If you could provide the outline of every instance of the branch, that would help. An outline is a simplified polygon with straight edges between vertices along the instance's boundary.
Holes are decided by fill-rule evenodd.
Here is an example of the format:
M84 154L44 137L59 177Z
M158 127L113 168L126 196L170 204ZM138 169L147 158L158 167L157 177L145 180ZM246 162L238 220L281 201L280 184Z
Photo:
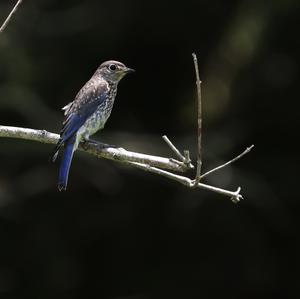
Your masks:
M251 146L246 148L246 150L245 150L240 154L229 161L209 171L208 171L202 175L201 174L201 179L209 175L214 172L219 170L231 164L241 158L248 153L249 153L254 146L255 145L251 145Z
M182 162L183 160L184 162L185 158L175 146L169 139L166 135L163 135L162 137L163 139L171 149L177 156Z
M174 171L182 172L188 169L193 167L193 165L189 166L182 162L174 159L144 154L128 151L122 148L118 148L98 142L94 141L87 141L79 145L79 150L84 151L90 154L99 158L104 158L124 163L129 162L134 162L146 164L157 167ZM59 139L59 135L43 130L37 130L25 128L5 126L0 126L0 137L14 138L35 141L43 143L52 144L56 144Z
M192 165L189 153L189 151L187 150L184 151L184 155L182 155L178 149L176 147L169 139L166 135L163 135L162 137L163 139L167 144L170 148L184 164L189 168L194 168L194 166Z
M18 0L17 2L4 22L1 26L0 29L0 33L2 33L11 19L14 14L17 10L19 6L22 2L24 0Z
M202 159L202 109L201 88L201 82L199 74L199 69L197 59L197 57L195 53L192 54L193 58L196 77L197 93L197 116L198 132L197 137L198 143L197 164L195 183L196 184L200 181L201 177Z
M189 188L193 188L198 187L198 188L207 190L227 196L233 201L231 202L237 203L242 199L243 199L242 195L240 193L241 189L240 187L235 191L230 191L220 188L197 182L199 183L195 184L195 180L192 180L187 177L175 174L168 171L157 168L152 166L134 162L128 162L127 164L134 166L145 171L146 171L160 175L172 180L176 181L184 185Z
M79 145L79 149L99 158L104 158L130 165L143 170L157 174L178 182L190 188L194 188L196 187L212 191L224 195L229 196L234 203L238 202L242 199L242 195L240 193L240 188L235 192L200 183L195 184L195 181L187 177L169 172L165 169L182 172L194 167L191 163L189 166L183 162L171 158L167 158L133 152L121 148L117 148L94 141L88 141ZM0 126L0 137L12 138L28 140L49 144L56 144L59 138L59 135L43 130L37 130L25 128L5 126ZM246 150L245 152L231 161L236 160L246 153Z

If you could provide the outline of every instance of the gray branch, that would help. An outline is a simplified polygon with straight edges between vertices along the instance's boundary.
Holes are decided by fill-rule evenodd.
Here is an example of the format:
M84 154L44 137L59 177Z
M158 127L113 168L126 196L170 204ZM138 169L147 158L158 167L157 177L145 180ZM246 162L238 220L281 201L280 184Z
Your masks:
M229 161L209 171L208 171L202 175L201 174L201 179L213 173L214 172L219 170L229 165L238 160L251 151L254 146L255 145L250 145L252 146L247 147L243 152Z
M10 13L7 17L3 24L1 25L0 29L0 33L2 33L11 19L14 14L17 10L19 6L22 2L24 0L18 0L14 7L13 8Z
M195 186L195 181L187 177L169 172L168 170L183 172L194 167L191 163L185 163L174 159L138 153L126 150L122 148L117 148L94 141L89 141L80 144L79 149L99 158L104 158L130 165L143 170L157 174L178 182L190 188L199 188L209 190L229 197L233 202L237 202L241 200L242 196L240 193L240 188L236 191L230 191L198 182ZM28 140L51 144L56 144L59 138L59 135L43 130L37 130L33 129L7 126L0 126L0 137L12 138Z
M194 184L195 184L199 183L201 178L202 162L202 105L201 86L201 82L199 74L199 70L197 57L195 53L192 54L194 65L196 78L197 94L197 123L198 127L197 134L197 147L198 145L197 163L196 174Z
M128 162L128 164L132 165L142 170L157 174L167 178L178 182L184 185L189 188L193 189L194 188L198 188L207 190L227 196L233 201L231 202L237 203L242 199L243 199L242 195L240 193L241 189L240 187L235 191L230 191L220 188L205 184L199 182L195 184L195 180L193 180L187 177L181 175L175 174L165 170L159 168L144 164L135 162Z
M183 172L188 169L193 167L193 165L186 164L180 161L178 161L172 158L167 158L158 156L150 155L128 151L122 148L118 148L98 142L94 141L88 141L79 145L79 150L84 151L90 154L99 158L104 158L120 162L135 162L170 170L179 172ZM56 144L59 139L59 135L49 132L45 130L37 130L33 129L16 127L6 126L0 126L0 137L14 138L35 141L43 143L52 144Z

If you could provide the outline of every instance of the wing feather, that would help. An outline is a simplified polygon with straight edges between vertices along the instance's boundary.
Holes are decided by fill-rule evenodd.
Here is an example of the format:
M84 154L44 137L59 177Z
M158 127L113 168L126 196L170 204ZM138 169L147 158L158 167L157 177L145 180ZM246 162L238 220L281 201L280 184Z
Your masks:
M65 117L62 128L60 134L60 138L50 158L53 162L56 159L58 152L62 145L70 139L84 124L89 117L97 110L98 106L102 103L107 99L108 95L109 88L106 82L100 82L92 79L85 84L85 85L78 93L74 101L65 106Z
M98 106L106 100L108 96L108 87L105 81L104 83L96 85L94 81L90 82L90 80L79 92L76 97L74 101L70 105L66 111L66 115L64 120L62 129L60 135L64 142L80 129L80 128L93 113L97 110Z

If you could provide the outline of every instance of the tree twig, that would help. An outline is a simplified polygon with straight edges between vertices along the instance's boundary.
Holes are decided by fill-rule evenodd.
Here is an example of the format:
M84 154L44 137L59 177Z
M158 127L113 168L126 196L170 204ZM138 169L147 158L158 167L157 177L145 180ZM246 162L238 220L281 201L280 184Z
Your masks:
M192 56L193 58L196 77L197 95L197 123L198 127L197 134L197 143L198 147L197 158L197 162L196 175L194 183L196 184L200 182L201 177L202 159L202 108L201 87L201 82L199 74L199 69L198 64L197 57L195 53L193 53Z
M241 158L248 153L249 153L254 146L255 145L250 145L252 146L247 147L243 152L229 161L219 166L214 168L209 171L208 171L202 175L201 174L201 179L213 173L214 172L219 170L231 164Z
M10 13L7 17L3 24L1 25L0 29L0 33L2 33L11 19L14 14L17 10L19 6L22 2L24 0L18 0L14 7L13 8Z
M190 168L184 163L180 161L175 160L171 158L167 158L158 156L150 155L128 151L122 148L118 148L107 145L105 145L102 143L94 141L89 141L79 145L79 149L88 153L94 156L108 159L120 162L136 162L146 164L157 167L174 171L183 172ZM59 138L59 135L43 130L37 130L25 128L5 126L0 126L0 137L4 137L22 139L36 141L43 143L56 144Z
M230 191L220 188L198 182L195 186L195 181L190 179L187 177L169 172L170 171L163 170L156 167L135 162L128 162L128 164L129 164L145 171L146 171L160 175L172 180L176 181L184 185L189 188L193 188L198 187L198 188L207 190L227 196L235 203L239 202L243 197L240 193L241 189L240 187L235 191Z
M187 167L191 169L194 168L193 164L191 163L190 154L189 156L189 151L187 150L184 151L184 155L181 154L181 153L176 147L170 140L166 135L163 135L162 137L163 139L175 154Z
M163 139L171 149L182 162L186 161L185 160L185 158L175 146L169 139L166 135L163 135L162 137Z

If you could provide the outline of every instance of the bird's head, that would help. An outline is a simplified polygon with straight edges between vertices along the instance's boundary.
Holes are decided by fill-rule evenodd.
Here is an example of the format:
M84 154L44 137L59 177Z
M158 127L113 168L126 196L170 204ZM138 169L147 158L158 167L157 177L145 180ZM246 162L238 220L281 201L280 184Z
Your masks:
M97 72L107 80L116 83L118 83L126 74L134 72L134 70L125 66L123 63L117 61L111 60L105 62L101 64L97 70Z

